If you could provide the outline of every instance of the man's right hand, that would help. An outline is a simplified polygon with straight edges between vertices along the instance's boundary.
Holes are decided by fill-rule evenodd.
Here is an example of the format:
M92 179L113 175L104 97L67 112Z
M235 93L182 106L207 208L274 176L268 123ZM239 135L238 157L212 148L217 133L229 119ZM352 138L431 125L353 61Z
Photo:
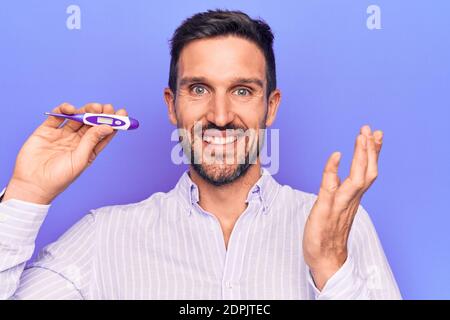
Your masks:
M107 125L91 126L69 120L63 126L64 119L50 116L34 132L22 147L17 157L13 174L2 200L15 199L40 204L49 204L58 195L62 192L94 161L96 157L110 141L117 132ZM106 104L90 103L79 109L67 103L63 103L51 112L58 113L70 114L81 113L101 113L122 115L126 116L127 112L122 108L115 113L112 105Z

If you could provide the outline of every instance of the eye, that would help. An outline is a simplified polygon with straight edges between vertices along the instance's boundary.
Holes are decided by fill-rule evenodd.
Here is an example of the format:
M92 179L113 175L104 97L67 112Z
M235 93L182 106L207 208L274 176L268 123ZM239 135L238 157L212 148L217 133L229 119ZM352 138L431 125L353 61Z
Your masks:
M196 85L192 87L191 90L195 95L205 95L203 94L207 93L207 91L205 87L204 86Z
M249 89L245 88L239 88L233 92L235 93L235 94L239 96L247 96L251 94L251 91Z

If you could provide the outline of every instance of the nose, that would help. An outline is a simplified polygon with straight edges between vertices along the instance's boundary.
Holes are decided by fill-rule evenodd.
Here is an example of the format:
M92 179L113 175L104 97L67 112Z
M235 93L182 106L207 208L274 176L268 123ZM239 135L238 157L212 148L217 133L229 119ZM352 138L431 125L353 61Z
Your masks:
M230 102L227 98L225 94L216 93L213 99L211 100L207 115L206 117L208 121L214 124L219 127L223 127L230 123L234 121L235 115L232 110Z

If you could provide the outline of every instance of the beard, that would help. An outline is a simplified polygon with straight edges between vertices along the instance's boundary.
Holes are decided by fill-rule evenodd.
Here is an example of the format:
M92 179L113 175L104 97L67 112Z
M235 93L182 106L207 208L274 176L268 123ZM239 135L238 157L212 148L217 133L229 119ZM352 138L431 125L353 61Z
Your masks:
M233 165L223 164L212 164L214 165L192 163L192 168L205 180L211 184L215 186L222 186L230 183L236 181L240 177L245 175L249 168L252 164L248 161L244 162L246 163Z
M222 186L231 183L244 176L248 171L251 165L255 164L260 152L258 145L259 138L255 137L252 139L246 136L241 137L244 141L244 155L240 155L237 151L236 160L231 163L223 161L216 163L209 163L212 161L203 161L203 147L201 151L195 148L195 139L201 140L200 143L203 144L203 136L206 130L212 129L221 131L228 130L235 130L246 131L245 127L238 126L231 124L223 127L219 127L209 122L205 127L202 128L201 137L199 133L195 134L194 129L192 129L191 134L192 139L190 139L189 145L185 150L185 154L191 159L190 164L197 174L209 183L215 186ZM233 145L233 161L234 159L234 152L235 150ZM213 158L219 156L214 153ZM234 144L238 144L237 140Z

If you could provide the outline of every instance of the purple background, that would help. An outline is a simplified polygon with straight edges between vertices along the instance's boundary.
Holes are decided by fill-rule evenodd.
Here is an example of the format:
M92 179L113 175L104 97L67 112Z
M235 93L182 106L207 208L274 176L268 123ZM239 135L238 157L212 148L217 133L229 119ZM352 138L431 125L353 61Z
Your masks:
M79 106L92 101L111 103L117 108L124 107L142 123L137 131L120 133L89 169L54 202L37 240L37 249L54 240L92 208L139 201L158 191L169 191L186 167L171 164L170 152L175 143L169 140L173 128L169 123L161 94L168 80L169 56L168 41L173 31L183 19L196 12L212 8L240 9L254 17L261 16L271 25L276 36L275 45L279 86L284 94L275 127L280 129L280 172L274 177L280 182L308 192L317 192L323 166L329 154L337 149L343 152L341 177L347 176L355 137L361 125L366 123L385 132L379 178L363 199L363 204L372 217L404 298L450 298L450 243L448 199L450 194L449 122L450 118L450 41L450 1L440 1L263 1L49 1L3 1L0 5L0 107L3 120L0 129L0 185L6 185L12 172L16 155L26 138L44 119L44 113L65 100ZM66 9L71 3L81 6L81 30L67 30L66 25ZM381 30L368 30L366 9L371 3L381 7Z

